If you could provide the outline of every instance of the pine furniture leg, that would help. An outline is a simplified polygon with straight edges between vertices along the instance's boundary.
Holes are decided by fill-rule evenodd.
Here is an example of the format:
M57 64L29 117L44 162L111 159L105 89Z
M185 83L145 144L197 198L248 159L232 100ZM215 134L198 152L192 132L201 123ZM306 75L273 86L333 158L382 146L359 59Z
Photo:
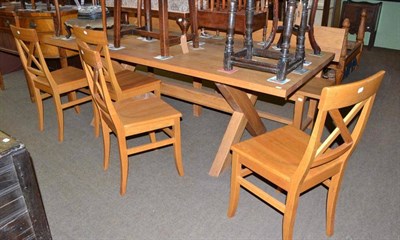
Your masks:
M254 136L259 135L266 132L266 129L261 120L254 106L258 96L248 94L236 88L220 84L216 84L218 88L226 100L234 110L230 121L210 170L208 175L217 177L225 167L229 165L230 161L230 146L240 141L240 139L243 134L245 128Z

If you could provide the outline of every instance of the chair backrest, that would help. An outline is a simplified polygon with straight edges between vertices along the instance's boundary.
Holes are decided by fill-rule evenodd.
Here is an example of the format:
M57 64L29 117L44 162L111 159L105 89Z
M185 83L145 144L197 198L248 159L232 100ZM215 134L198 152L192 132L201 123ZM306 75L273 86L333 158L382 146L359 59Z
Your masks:
M83 68L85 72L92 97L94 102L96 106L99 111L101 119L108 125L110 129L117 133L121 133L123 130L122 124L117 113L116 112L107 86L106 79L106 75L104 69L103 63L99 52L91 49L86 43L77 38L77 42L80 56Z
M365 128L368 119L378 90L385 73L383 70L365 79L352 83L328 87L323 89L318 107L319 111L310 139L309 143L302 160L297 170L295 180L296 184L301 184L310 168L322 167L326 164L331 164L342 163L348 160L358 143ZM328 122L333 123L334 129L327 134L323 132Z
M119 101L122 97L122 91L119 85L115 75L116 72L114 63L111 59L109 50L108 45L108 41L106 33L107 32L80 28L77 26L73 26L73 32L76 38L87 44L89 46L93 46L97 52L104 56L101 59L103 63L103 71L106 77L106 82L110 82L112 90L115 92L115 96L113 96L113 99Z
M53 89L53 92L57 88L54 80L49 70L47 65L39 43L39 39L36 30L34 29L23 28L10 25L10 28L15 39L16 44L19 55L23 66L26 73L31 80L40 82L42 84L47 85Z

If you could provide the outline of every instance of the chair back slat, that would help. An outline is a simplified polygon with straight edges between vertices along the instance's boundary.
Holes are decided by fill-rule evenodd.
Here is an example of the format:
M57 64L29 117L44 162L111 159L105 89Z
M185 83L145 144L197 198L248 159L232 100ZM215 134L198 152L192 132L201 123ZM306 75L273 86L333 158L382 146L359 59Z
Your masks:
M329 163L333 161L346 161L354 150L361 137L366 125L376 94L384 75L385 71L380 71L374 75L363 80L348 84L329 87L323 89L320 102L318 106L319 112L311 136L309 144L298 169L298 176L297 181L301 182L304 178L310 168L320 167L321 165ZM334 128L327 133L325 130L328 122L334 124Z
M104 68L103 63L101 59L100 53L96 51L91 49L86 43L77 38L77 42L81 59L82 64L85 71L88 82L89 87L95 104L100 113L101 117L113 131L118 132L122 130L122 125L117 113L116 112L111 98L108 89L103 70Z
M37 33L35 29L22 28L11 25L10 28L13 34L21 61L24 68L29 77L33 81L37 80L38 78L45 79L46 83L56 90L56 85L52 76L48 68L43 54L39 43L39 39ZM43 83L43 81L40 82Z
M115 76L115 70L111 58L108 46L108 41L106 33L102 31L98 31L94 30L84 29L77 26L73 26L73 32L77 39L79 39L88 45L92 47L104 57L100 59L103 63L103 71L106 82L110 82L110 87L113 92L115 92L115 99L113 100L118 100L122 99L122 90Z

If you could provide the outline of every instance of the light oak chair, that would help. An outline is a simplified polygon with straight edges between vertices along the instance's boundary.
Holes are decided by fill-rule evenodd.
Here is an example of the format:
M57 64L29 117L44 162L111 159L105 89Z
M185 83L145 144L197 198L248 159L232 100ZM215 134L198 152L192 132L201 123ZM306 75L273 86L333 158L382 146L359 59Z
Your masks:
M104 169L106 170L109 165L110 143L110 133L112 132L117 136L120 154L121 178L120 194L124 195L126 192L128 172L129 167L128 162L128 156L134 154L170 145L174 145L174 152L176 167L180 176L184 175L181 153L180 121L181 113L166 103L158 96L151 95L133 98L124 99L117 102L113 102L108 88L109 86L106 81L106 77L111 77L105 73L103 63L98 52L89 48L87 44L83 42L78 38L77 41L83 66L89 83L89 87L96 105L99 110L103 135L104 149ZM155 135L150 135L151 142L143 145L127 148L127 137L162 130L168 138L165 138L157 141Z
M43 132L44 128L43 105L43 100L52 96L55 104L58 122L58 139L61 143L64 138L64 123L63 110L74 106L76 112L79 113L80 109L78 105L92 100L87 88L88 86L84 71L80 69L70 66L50 72L47 65L40 46L39 43L39 39L35 29L22 28L11 25L10 27L16 42L17 49L28 80L31 81L31 85L34 90L34 96L38 111L39 123L39 130ZM77 91L87 94L88 95L77 99ZM68 95L68 102L63 103L61 97L66 94Z
M245 188L278 210L283 213L283 239L292 239L295 219L300 194L305 192L314 187L321 184L328 188L326 215L326 232L328 236L332 236L334 229L335 210L339 192L347 161L355 149L362 136L374 102L376 94L384 75L384 71L380 71L372 76L357 82L324 88L321 95L321 99L318 106L319 112L311 136L290 125L285 126L239 143L232 146L233 155L230 200L228 212L229 217L234 216L238 205L240 186ZM253 183L246 177L253 173L264 178L287 193L286 201L282 202L267 193ZM325 130L326 123L335 125L331 131Z

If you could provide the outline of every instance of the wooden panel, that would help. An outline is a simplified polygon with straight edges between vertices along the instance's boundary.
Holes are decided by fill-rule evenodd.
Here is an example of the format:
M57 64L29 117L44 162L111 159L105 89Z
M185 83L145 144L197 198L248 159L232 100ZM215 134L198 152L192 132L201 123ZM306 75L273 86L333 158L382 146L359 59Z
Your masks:
M1 11L0 12L0 50L7 52L13 53L17 53L15 42L10 29L9 27L11 24L15 25L19 25L18 20L14 12L3 11L5 10Z
M35 239L35 234L33 228L31 224L28 224L31 222L30 219L28 212L24 212L24 213L18 216L13 222L9 222L7 225L3 226L0 232L0 239Z
M8 138L12 140L6 143L0 141L0 239L51 239L51 236L39 190L36 180L35 174L29 154L25 149L24 145L11 138L0 131L0 140Z

